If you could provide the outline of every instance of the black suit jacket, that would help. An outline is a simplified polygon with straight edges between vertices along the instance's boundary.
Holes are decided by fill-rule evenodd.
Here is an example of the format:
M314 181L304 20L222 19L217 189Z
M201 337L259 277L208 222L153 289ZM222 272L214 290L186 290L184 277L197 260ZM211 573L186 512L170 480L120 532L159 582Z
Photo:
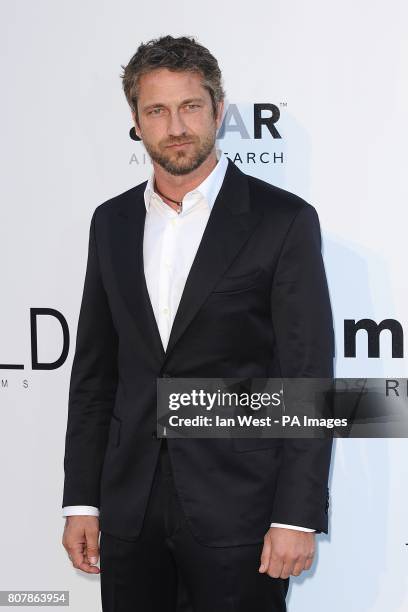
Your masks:
M62 505L92 505L100 508L100 530L133 541L140 533L161 441L156 436L156 378L165 376L184 377L332 377L334 350L332 316L321 251L320 227L316 210L298 196L243 173L229 160L227 172L209 218L186 284L172 328L166 352L163 348L147 290L143 267L143 235L146 210L143 197L146 181L99 205L93 213L90 229L88 258L71 375L64 464L65 480ZM328 531L328 490L327 485L332 445L331 439L178 439L167 439L175 481L186 516L196 540L208 546L241 545L260 542L273 521Z

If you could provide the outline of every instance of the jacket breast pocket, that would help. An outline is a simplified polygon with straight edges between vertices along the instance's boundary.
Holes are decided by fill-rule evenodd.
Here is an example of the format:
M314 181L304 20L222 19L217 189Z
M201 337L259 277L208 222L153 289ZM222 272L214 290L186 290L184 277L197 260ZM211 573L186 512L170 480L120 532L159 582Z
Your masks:
M121 426L122 422L117 416L112 414L111 419L109 431L108 444L109 446L118 447L120 443Z
M224 293L234 293L248 290L254 287L260 279L261 270L260 268L255 271L241 275L224 275L216 285L212 292L217 294Z

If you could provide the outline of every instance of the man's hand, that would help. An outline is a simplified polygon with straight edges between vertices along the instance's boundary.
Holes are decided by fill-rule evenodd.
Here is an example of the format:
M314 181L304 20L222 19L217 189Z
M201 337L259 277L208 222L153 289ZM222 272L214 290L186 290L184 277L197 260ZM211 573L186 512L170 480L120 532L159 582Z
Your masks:
M96 574L100 573L100 569L94 565L98 562L99 552L99 518L95 516L76 515L74 516L67 516L65 525L62 542L74 567L88 573Z
M290 575L299 576L303 570L309 570L312 564L315 551L315 533L309 532L305 532L288 528L271 527L264 537L264 544L261 556L261 564L259 570L260 573L267 573L270 577L287 579Z

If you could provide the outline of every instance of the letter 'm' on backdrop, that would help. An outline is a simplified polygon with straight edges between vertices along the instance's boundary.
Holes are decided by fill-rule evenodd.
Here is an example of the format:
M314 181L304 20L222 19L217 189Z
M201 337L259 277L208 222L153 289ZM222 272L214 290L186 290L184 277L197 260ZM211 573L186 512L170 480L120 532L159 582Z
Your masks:
M131 115L121 88L120 65L126 63L141 42L165 34L195 36L218 57L227 94L225 117L217 147L246 172L300 195L316 207L321 221L324 257L335 316L337 377L407 377L408 343L406 246L408 192L406 150L408 139L408 5L402 0L392 0L387 5L369 0L334 2L315 0L186 3L158 0L154 3L75 1L67 3L4 0L2 4L1 35L1 211L0 228L1 286L0 321L0 459L1 494L0 517L0 589L69 590L71 612L100 610L99 578L74 571L61 544L64 520L61 516L64 443L69 377L86 262L89 225L93 210L102 202L148 178L152 167L141 142L131 138ZM335 441L330 481L330 534L318 536L318 552L313 570L291 581L290 610L322 612L402 612L408 608L407 566L408 562L408 442L404 439L356 439Z

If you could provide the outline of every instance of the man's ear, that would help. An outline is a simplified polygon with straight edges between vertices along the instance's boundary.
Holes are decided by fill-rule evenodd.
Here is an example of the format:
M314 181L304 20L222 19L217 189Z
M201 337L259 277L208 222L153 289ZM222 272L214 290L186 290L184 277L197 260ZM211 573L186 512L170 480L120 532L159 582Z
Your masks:
M218 103L217 108L217 119L216 117L217 132L220 127L222 122L224 110L224 100L222 100Z
M141 138L141 131L136 118L136 114L134 110L131 111L133 122L135 127L135 131L138 137Z

